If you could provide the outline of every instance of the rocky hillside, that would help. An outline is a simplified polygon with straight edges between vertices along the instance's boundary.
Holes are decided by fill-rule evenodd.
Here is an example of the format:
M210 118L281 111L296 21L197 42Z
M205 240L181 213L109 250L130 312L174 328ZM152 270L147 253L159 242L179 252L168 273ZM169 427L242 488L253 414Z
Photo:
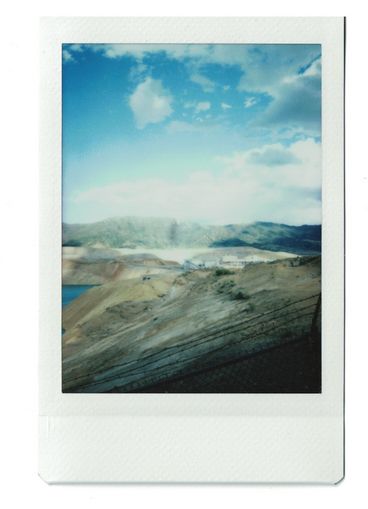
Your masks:
M179 275L171 272L154 276L148 280L136 279L112 282L89 290L66 307L63 313L63 391L68 392L265 392L320 392L320 373L318 357L320 350L320 257L304 257L267 263L251 264L241 270L231 271L220 269L197 271ZM246 362L256 356L264 360L261 368L248 368ZM267 382L276 369L276 381ZM235 364L240 376L234 380ZM288 385L283 384L284 375L289 377Z
M321 254L321 225L313 225L292 226L265 222L258 222L250 224L224 225L201 225L193 223L181 222L168 218L149 218L126 217L122 218L115 218L91 224L63 224L63 246L86 246L112 248L121 248L125 247L140 248L198 247L228 247L247 246L274 251L284 251L297 254Z

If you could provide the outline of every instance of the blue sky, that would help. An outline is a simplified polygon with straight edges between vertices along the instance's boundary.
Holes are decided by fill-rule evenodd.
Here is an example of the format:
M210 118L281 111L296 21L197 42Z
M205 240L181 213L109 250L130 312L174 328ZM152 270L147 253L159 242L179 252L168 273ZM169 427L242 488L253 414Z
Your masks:
M91 45L63 44L63 220L67 222L90 222L116 216L137 216L174 217L179 220L218 224L243 223L259 220L282 222L290 224L321 223L321 49L319 45L154 45L98 44Z

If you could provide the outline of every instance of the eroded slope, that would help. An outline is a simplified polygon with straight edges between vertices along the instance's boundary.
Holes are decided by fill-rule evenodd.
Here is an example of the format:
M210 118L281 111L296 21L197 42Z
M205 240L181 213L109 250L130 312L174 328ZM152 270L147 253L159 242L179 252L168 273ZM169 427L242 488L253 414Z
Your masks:
M228 274L217 270L196 271L185 275L168 274L155 276L145 281L140 278L112 283L88 291L70 305L64 313L63 326L66 331L63 337L63 390L74 392L144 391L147 387L183 376L194 376L200 372L271 348L310 335L316 321L320 291L320 257L246 265L245 269Z

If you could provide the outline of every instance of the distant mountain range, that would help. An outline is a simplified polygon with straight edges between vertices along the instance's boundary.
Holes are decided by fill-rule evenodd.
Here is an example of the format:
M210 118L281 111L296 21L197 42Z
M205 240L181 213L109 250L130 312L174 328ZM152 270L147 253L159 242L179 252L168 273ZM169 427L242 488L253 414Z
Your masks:
M195 223L181 222L168 218L154 218L124 217L108 219L103 221L87 224L63 224L63 246L89 246L111 248L153 248L226 247L249 246L272 251L284 251L300 255L313 254L321 254L321 225L311 225L293 226L268 222L255 222L250 224L202 225Z

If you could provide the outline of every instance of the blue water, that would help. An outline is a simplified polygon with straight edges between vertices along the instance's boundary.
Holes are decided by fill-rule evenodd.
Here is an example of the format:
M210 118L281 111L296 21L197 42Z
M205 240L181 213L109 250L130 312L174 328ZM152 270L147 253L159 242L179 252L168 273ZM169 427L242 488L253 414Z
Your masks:
M96 285L63 285L62 288L62 304L63 308L65 306L78 297L86 291L95 286Z

